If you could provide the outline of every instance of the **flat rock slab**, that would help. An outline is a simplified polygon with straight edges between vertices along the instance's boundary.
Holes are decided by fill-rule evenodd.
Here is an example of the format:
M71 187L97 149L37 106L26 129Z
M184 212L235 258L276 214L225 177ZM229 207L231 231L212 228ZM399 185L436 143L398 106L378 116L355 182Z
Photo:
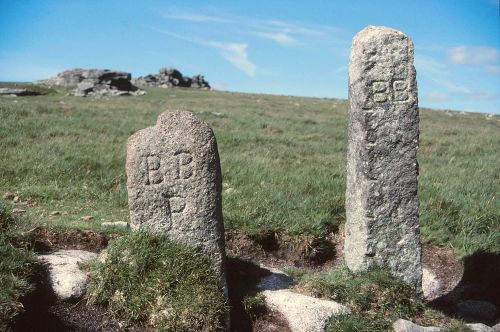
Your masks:
M87 281L87 274L79 268L78 263L85 262L97 258L97 254L91 252L79 250L60 250L49 254L42 254L38 255L39 260L48 267L50 283L53 290L58 299L62 301L77 299L81 297L85 292Z
M281 289L283 290L267 290L261 293L265 296L266 305L282 314L287 321L290 328L293 332L323 332L331 319L336 316L350 313L348 308L335 302L320 299L292 292L293 291Z

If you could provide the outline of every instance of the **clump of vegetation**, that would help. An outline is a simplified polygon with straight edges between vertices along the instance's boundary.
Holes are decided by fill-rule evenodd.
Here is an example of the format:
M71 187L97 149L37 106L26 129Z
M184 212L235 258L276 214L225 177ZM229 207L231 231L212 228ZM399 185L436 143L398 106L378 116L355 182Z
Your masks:
M430 318L429 310L408 285L381 269L375 269L362 273L351 273L346 266L342 265L330 274L314 275L307 275L303 276L299 286L316 296L325 297L346 305L351 308L352 314L338 317L329 324L328 332L347 331L388 331L395 320L401 318L422 323L435 323L442 325L464 326L459 321L451 320L443 315L435 314Z
M9 213L4 201L0 199L0 295L0 331L8 330L12 324L16 316L22 312L23 308L20 300L34 289L33 276L35 260L32 251L28 249L25 232L26 223L19 219L14 217Z
M267 308L265 302L265 296L261 293L256 294L258 295L252 296L248 295L243 298L243 304L245 311L251 318L255 320L258 317L263 315L267 312Z
M90 264L90 277L87 296L90 303L105 305L112 314L130 324L141 324L151 326L160 331L217 331L223 328L223 318L226 308L223 292L207 258L193 249L174 243L161 236L156 236L143 233L132 233L113 242L99 260Z

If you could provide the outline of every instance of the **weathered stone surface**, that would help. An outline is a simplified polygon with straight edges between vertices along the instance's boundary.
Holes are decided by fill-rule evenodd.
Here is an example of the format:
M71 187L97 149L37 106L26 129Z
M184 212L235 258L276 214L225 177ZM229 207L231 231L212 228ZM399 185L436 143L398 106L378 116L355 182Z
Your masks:
M166 67L159 70L159 74L153 75L151 74L139 77L133 81L134 84L140 86L153 86L165 88L174 87L184 87L199 88L210 89L210 85L204 78L204 76L200 75L196 75L191 78L187 76L183 76L181 72L174 68L170 67Z
M139 96L145 94L144 90L140 90L131 83L131 74L126 72L106 69L86 69L77 68L66 70L60 73L55 77L45 80L36 83L70 87L76 87L71 93L76 96L119 96L124 95Z
M321 332L325 331L326 326L330 320L337 316L350 313L348 308L333 301L329 301L315 298L293 292L289 290L281 289L283 290L267 290L261 293L265 296L266 305L279 312L285 317L292 332Z
M346 210L345 258L349 268L354 271L363 271L375 265L387 268L393 275L402 278L420 294L422 275L418 212L417 181L418 168L416 156L419 137L416 74L413 64L413 45L411 40L401 32L385 27L368 26L354 37L350 55L349 74L349 101Z
M79 250L61 250L48 254L42 254L38 256L40 261L47 265L49 273L49 277L52 289L59 300L65 301L68 300L74 300L80 298L85 292L87 281L87 274L79 269L78 263L84 262L93 259L97 258L97 254L90 252Z
M393 328L394 332L440 332L442 328L431 326L427 327L423 327L413 323L410 321L402 319L398 319L397 321L393 323Z
M159 116L156 125L139 131L128 139L126 168L128 179L127 185L132 230L140 230L165 235L172 240L198 248L210 258L226 292L225 270L224 231L221 204L221 172L216 140L210 127L190 112L180 111L166 111Z

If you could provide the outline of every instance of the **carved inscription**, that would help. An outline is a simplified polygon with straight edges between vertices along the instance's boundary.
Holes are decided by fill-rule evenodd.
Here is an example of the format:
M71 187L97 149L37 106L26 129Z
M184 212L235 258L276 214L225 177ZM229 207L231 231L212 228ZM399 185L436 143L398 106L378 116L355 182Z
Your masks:
M162 195L166 201L165 208L165 212L167 219L167 225L171 219L171 214L182 213L186 207L185 196L182 192L182 184L193 176L194 172L192 165L193 157L189 151L181 150L177 150L171 157L164 160L157 155L149 155L144 157L144 164L147 170L146 174L145 185L150 186L158 186L157 190L163 191Z
M169 165L163 165L163 163L159 156L151 155L145 157L145 165L147 169L147 175L145 180L145 184L148 185L160 184L170 180L185 180L191 178L193 174L193 169L191 166L193 159L189 152L179 151L174 153L173 160Z
M384 103L388 101L399 102L403 102L409 99L408 90L408 85L406 81L402 80L395 80L391 82L380 80L376 81L372 81L371 86L371 90L373 97L373 101L376 103Z

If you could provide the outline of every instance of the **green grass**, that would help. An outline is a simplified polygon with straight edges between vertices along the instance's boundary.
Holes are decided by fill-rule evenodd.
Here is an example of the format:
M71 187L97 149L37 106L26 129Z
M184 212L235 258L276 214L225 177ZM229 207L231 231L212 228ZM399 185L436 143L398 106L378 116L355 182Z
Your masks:
M65 91L38 97L0 99L0 144L3 155L0 161L0 190L18 191L21 199L32 198L39 204L26 213L42 227L71 227L101 230L101 221L128 221L125 168L126 140L135 131L154 124L158 115L166 109L184 109L196 113L213 128L218 141L224 180L223 209L226 227L254 235L270 232L285 233L291 237L320 236L336 231L345 219L344 203L346 150L346 101L335 100L178 89L149 88L144 97L84 98L66 96ZM466 256L478 251L500 253L500 180L500 117L488 118L483 114L448 113L423 109L421 113L421 126L419 194L421 202L421 230L424 240L454 248L458 256ZM80 218L85 215L93 215L94 219L85 222ZM49 213L55 210L62 211L61 215L50 217Z
M226 310L223 292L207 258L193 250L166 240L165 238L141 233L134 233L122 237L114 242L108 247L104 258L91 264L87 296L90 303L105 305L111 313L131 324L142 324L154 327L158 331L217 331L222 330L224 314Z
M26 224L21 220L12 216L9 212L9 207L0 198L0 299L0 331L6 331L9 329L17 315L23 311L21 300L34 289L35 260L33 254L26 243L29 243L27 233Z

